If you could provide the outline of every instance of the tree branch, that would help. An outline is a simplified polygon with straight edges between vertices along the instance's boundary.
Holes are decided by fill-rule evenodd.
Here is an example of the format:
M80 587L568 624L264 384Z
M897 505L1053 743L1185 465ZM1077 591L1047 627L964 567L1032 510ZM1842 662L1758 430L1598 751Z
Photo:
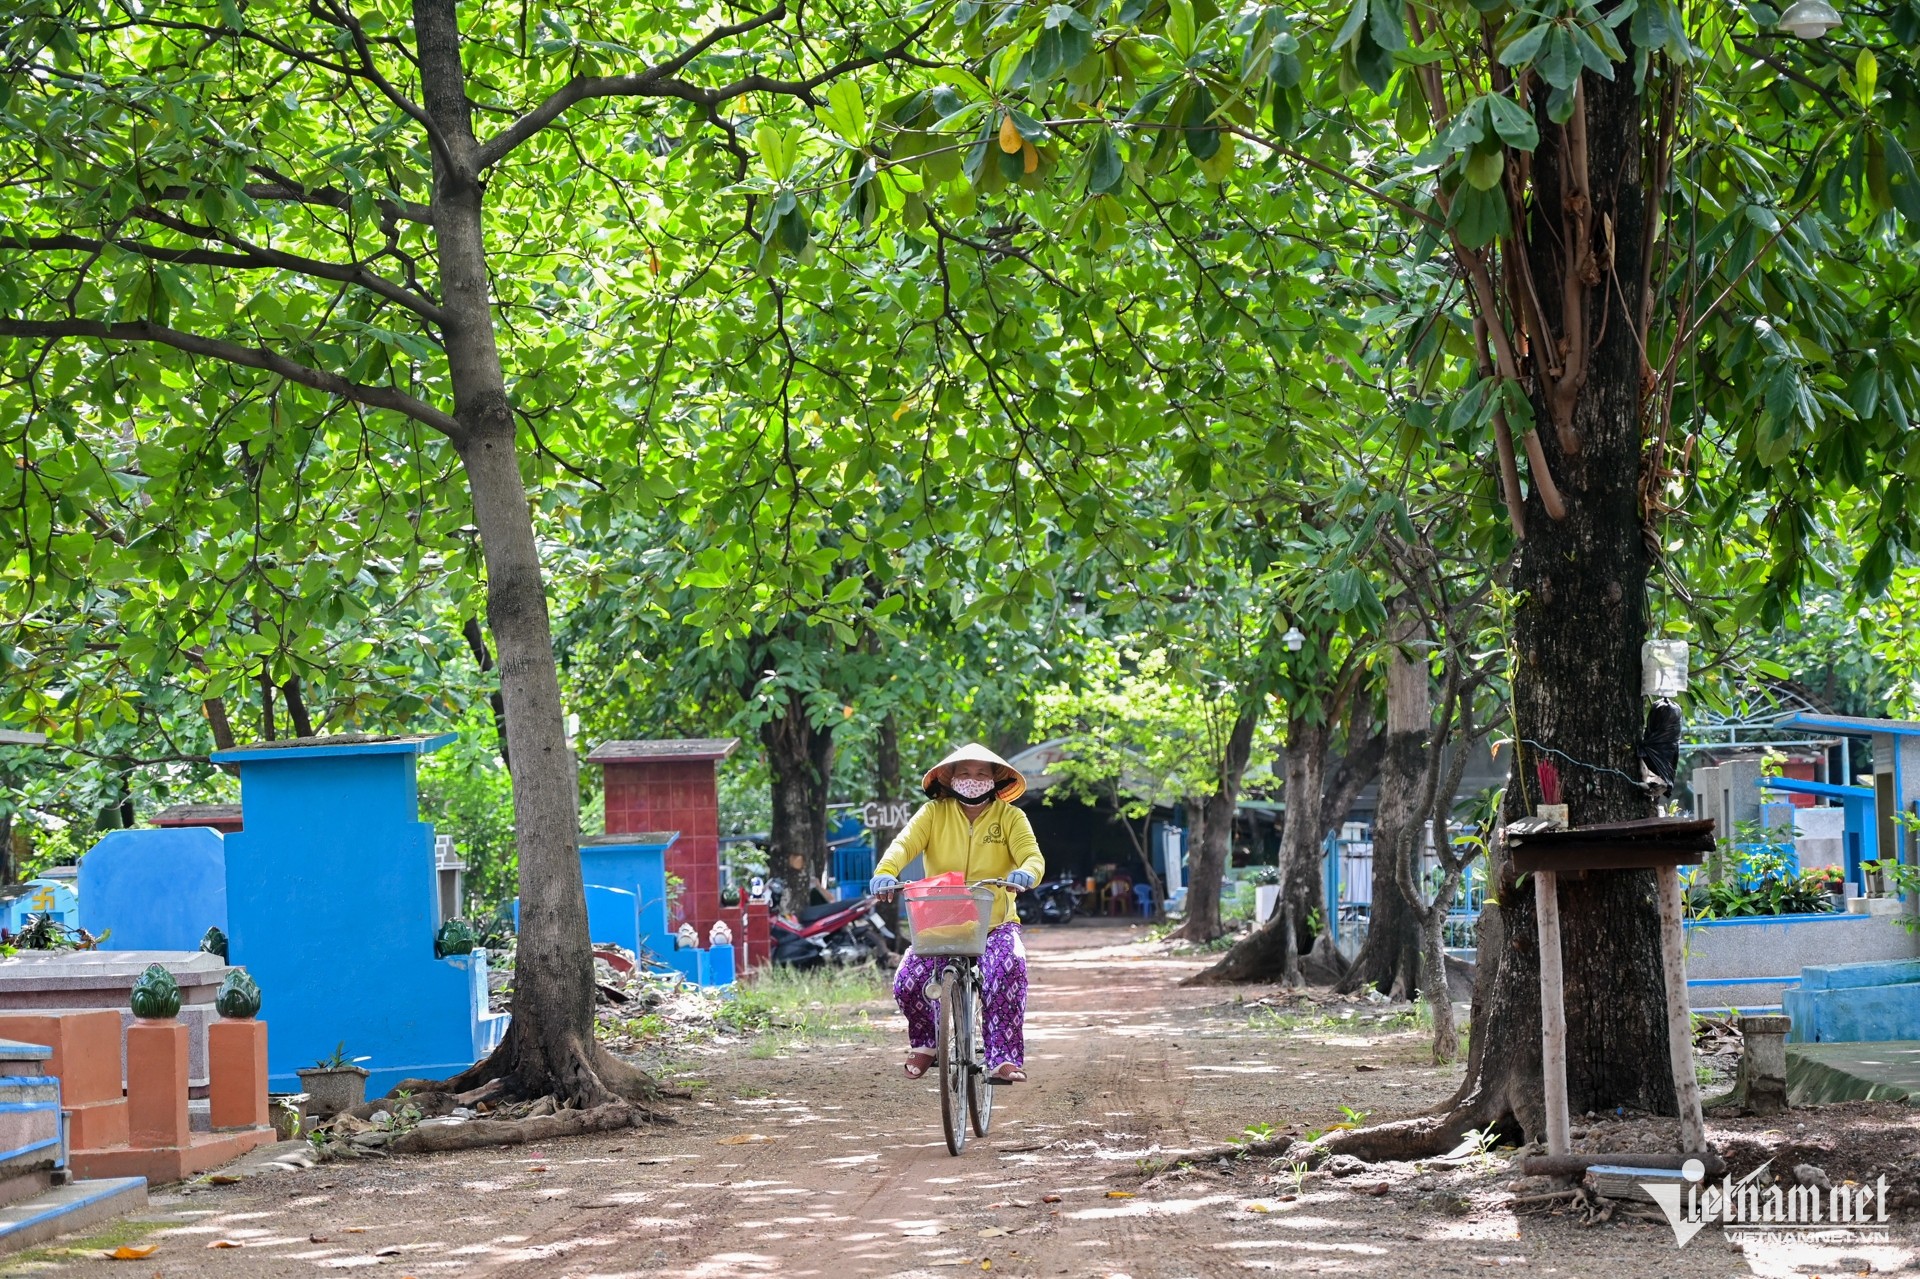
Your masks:
M238 246L236 252L163 246L130 239L103 240L71 234L40 237L0 237L0 250L13 249L29 252L74 251L97 253L108 247L156 261L179 265L199 265L238 269L284 270L335 282L356 284L412 311L435 324L444 323L444 312L434 303L366 269L362 263L342 264L301 257L217 235L152 210L139 210L137 214L183 233Z
M463 441L464 429L456 418L394 388L357 384L339 375L307 366L264 348L250 348L229 341L190 334L145 321L111 323L78 319L39 321L0 317L0 338L150 342L229 363L269 371L291 381L365 406L399 412L441 433L457 445Z
M844 59L800 80L780 80L757 74L711 89L680 79L676 74L717 42L758 28L786 17L785 0L754 18L712 29L675 57L640 72L611 76L575 76L534 108L482 144L475 157L475 172L483 172L554 122L566 110L586 100L616 97L666 97L710 107L753 91L795 97L811 105L815 89L848 73L899 57L930 27L938 13L929 13L927 20L887 50Z

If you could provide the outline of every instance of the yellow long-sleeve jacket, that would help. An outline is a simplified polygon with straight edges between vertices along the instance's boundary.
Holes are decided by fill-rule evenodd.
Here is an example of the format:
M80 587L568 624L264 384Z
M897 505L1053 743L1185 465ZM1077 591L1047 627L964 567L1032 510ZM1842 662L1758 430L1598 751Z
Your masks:
M910 861L924 854L928 876L958 871L964 874L969 885L983 879L1002 878L1015 869L1026 870L1038 884L1044 877L1045 862L1025 812L997 798L970 824L959 801L948 797L922 805L892 843L876 868L876 873L897 876ZM1012 895L1004 889L994 889L996 897L992 921L996 927L1012 915Z

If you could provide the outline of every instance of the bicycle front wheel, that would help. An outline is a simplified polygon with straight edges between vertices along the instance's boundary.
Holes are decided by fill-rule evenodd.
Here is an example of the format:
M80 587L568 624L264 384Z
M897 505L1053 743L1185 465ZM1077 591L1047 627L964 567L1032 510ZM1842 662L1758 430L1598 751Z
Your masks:
M989 1085L985 1054L984 996L977 982L972 982L967 1001L970 1006L968 1042L970 1068L967 1074L967 1090L972 1129L977 1136L984 1137L988 1134L995 1089Z
M968 1082L971 1051L969 991L950 969L942 978L939 989L939 1010L936 1051L941 1088L941 1103L944 1134L950 1153L956 1156L962 1153L966 1142L968 1121Z

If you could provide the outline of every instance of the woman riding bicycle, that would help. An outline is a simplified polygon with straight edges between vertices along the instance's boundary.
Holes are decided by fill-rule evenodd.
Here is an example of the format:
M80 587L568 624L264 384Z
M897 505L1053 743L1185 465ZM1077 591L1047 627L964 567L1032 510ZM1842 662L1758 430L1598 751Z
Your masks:
M898 873L917 856L924 855L927 875L962 872L968 884L1000 878L1028 890L1041 880L1045 864L1026 814L1010 803L1026 790L1025 778L997 754L975 743L957 749L924 775L923 788L932 802L920 808L881 858L869 890L886 895L899 888ZM1025 952L1010 892L996 887L990 932L978 964L982 979L987 1067L994 1080L1009 1083L1025 1081L1023 1032L1027 978ZM900 965L894 985L895 999L908 1023L909 1052L904 1071L910 1079L920 1078L934 1062L938 1006L924 991L945 961L910 951Z

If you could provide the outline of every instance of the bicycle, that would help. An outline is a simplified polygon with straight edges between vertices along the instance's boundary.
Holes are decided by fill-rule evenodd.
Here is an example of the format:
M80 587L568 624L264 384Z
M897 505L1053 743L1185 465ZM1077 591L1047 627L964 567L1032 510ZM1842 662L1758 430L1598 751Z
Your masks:
M943 1127L948 1150L956 1157L964 1151L969 1126L975 1136L985 1137L989 1131L993 1101L992 1087L1007 1082L991 1078L985 1063L983 995L979 965L993 906L993 893L981 889L999 887L1018 893L1022 889L1003 879L978 880L964 891L975 902L979 923L969 937L923 944L917 924L913 941L917 954L946 959L937 976L929 981L927 995L938 1001L935 1064L940 1082ZM961 897L960 891L919 900L950 903Z

